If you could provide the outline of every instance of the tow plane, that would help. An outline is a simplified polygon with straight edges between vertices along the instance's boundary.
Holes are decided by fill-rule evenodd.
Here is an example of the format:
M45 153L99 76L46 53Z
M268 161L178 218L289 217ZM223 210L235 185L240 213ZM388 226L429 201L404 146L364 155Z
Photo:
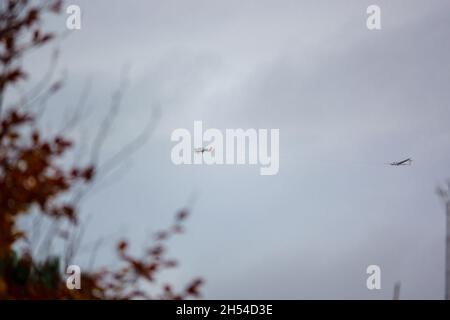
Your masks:
M203 154L205 152L212 152L213 150L213 148L211 147L207 148L201 147L203 148L199 148L195 149L196 154L197 153L201 153Z

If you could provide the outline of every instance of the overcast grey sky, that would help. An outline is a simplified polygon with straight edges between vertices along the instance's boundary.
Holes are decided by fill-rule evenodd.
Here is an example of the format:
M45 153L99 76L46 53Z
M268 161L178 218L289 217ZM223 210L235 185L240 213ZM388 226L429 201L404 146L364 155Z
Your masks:
M91 78L92 88L87 105L90 116L82 132L94 132L108 105L112 91L117 87L122 66L130 64L129 83L121 112L105 150L107 155L137 133L147 121L151 106L158 105L162 112L157 130L145 146L130 159L122 175L90 196L83 205L83 215L93 214L86 236L86 241L123 231L140 249L149 233L167 225L176 210L184 206L194 191L197 196L187 227L187 233L171 242L170 253L181 261L181 267L167 274L180 285L195 276L205 277L204 298L336 299L340 298L391 299L395 281L402 281L401 298L442 298L444 289L444 212L434 191L436 186L450 176L450 89L450 3L446 0L332 1L218 0L110 1L69 1L82 9L82 30L73 32L62 44L58 72L67 71L66 87L52 101L52 108L62 104L69 108L74 107L86 81ZM177 128L192 129L194 120L202 120L205 128L280 128L280 171L276 176L259 176L259 166L174 166L170 159L170 133ZM380 265L382 272L382 290L369 291L366 287L366 267L372 264ZM382 30L370 32L366 27L366 9L371 3L381 6ZM26 61L32 71L33 82L46 70L46 52L41 51ZM415 159L411 167L388 167L385 163L407 157ZM98 265L109 262L111 249L104 247L99 254ZM65 30L65 19L52 20L52 28ZM83 265L85 257L73 262Z

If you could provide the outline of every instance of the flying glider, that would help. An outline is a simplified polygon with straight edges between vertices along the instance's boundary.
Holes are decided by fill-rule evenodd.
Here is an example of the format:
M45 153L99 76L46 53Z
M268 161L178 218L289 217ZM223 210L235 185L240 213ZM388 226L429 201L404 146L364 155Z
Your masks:
M412 160L411 158L407 158L407 159L400 161L396 162L392 162L388 164L392 166L397 166L410 165L412 164Z

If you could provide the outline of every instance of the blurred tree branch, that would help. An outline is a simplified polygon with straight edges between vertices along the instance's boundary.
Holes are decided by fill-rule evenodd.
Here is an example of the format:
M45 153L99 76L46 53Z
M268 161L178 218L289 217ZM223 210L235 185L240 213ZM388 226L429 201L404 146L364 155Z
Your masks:
M37 121L44 111L45 101L62 87L62 81L52 81L58 54L53 54L49 70L35 88L12 105L5 106L5 92L27 79L27 72L22 68L21 61L26 53L50 42L55 36L42 30L44 15L48 13L59 14L62 8L62 0L5 0L0 3L0 299L128 299L141 298L184 299L190 297L198 297L202 279L195 279L180 292L175 292L172 284L161 284L160 293L152 294L141 289L143 281L160 287L156 280L161 271L177 266L176 261L166 257L167 240L183 230L183 224L188 215L187 210L181 210L176 216L172 225L158 233L152 244L138 258L130 254L128 241L122 239L116 247L120 263L116 269L109 267L82 273L82 290L67 290L62 274L65 266L79 248L86 225L79 224L78 204L83 193L100 175L106 176L113 171L128 157L142 146L154 129L159 113L155 111L144 130L104 162L100 164L100 154L120 106L126 82L122 81L112 100L110 108L92 144L90 163L82 165L76 157L74 165L69 166L61 160L73 150L74 142L64 135L81 120L82 111L78 111L70 116L62 131L54 135L46 136L39 128ZM62 256L51 256L52 243L58 239L65 244L65 251ZM22 217L29 217L33 221L30 229L20 227L17 220ZM50 222L46 234L41 231L44 217ZM90 84L83 92L80 101L84 104L90 88ZM21 252L16 248L20 242L27 245ZM99 244L94 247L93 259Z

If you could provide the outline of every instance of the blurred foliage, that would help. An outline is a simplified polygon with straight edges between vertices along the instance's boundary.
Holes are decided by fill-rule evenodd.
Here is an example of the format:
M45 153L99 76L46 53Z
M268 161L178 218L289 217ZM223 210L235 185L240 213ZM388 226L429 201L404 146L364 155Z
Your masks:
M96 165L68 167L61 165L63 156L73 147L74 143L62 135L46 138L37 128L37 120L32 107L25 107L19 103L3 110L3 98L7 88L16 86L19 81L26 80L27 74L21 65L22 57L28 52L53 40L55 35L42 31L43 16L48 13L57 14L61 12L63 5L61 0L34 1L24 0L2 0L0 4L0 262L0 299L131 299L138 298L181 299L199 297L199 289L203 280L195 279L180 292L175 292L171 284L159 284L156 279L160 271L177 266L176 261L166 258L166 241L173 235L183 231L182 224L187 216L187 210L178 213L172 226L158 233L154 242L140 258L130 255L128 242L124 240L117 243L117 251L120 262L117 268L103 268L97 271L82 272L81 290L69 290L66 286L64 271L67 266L63 265L63 258L49 256L39 260L33 257L31 247L19 252L15 245L20 241L30 244L30 230L21 230L17 224L19 217L30 216L33 210L55 222L66 221L73 225L77 225L78 217L76 202L62 201L63 196L73 191L76 186L92 183L96 173ZM140 289L143 283L157 284L161 286L157 293L150 294ZM51 95L62 86L58 83L48 83L46 94ZM56 237L57 233L49 235Z

